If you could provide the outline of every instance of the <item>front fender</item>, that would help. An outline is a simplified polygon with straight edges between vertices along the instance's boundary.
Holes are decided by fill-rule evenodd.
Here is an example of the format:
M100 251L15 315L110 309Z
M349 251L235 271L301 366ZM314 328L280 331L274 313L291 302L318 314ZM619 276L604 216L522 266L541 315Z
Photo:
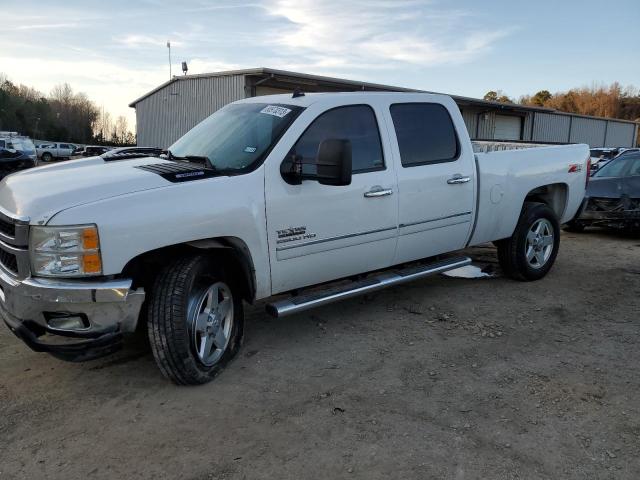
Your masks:
M249 250L255 268L256 298L262 298L270 295L270 281L264 198L264 172L262 167L248 174L226 177L218 177L173 184L167 181L168 187L122 195L69 208L53 216L47 225L68 225L92 223L98 224L104 275L119 275L127 263L141 254L164 247L219 237L234 237L242 240Z

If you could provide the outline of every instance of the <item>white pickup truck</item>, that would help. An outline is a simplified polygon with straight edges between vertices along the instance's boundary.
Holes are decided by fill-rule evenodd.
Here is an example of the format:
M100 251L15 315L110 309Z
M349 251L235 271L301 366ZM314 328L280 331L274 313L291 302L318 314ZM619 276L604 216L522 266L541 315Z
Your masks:
M235 102L214 113L173 144L162 158L110 159L97 157L40 167L9 176L0 183L0 310L10 329L36 351L46 351L62 359L78 361L109 354L120 346L123 335L145 327L159 369L177 384L196 384L210 381L238 351L243 334L243 302L265 299L268 313L279 316L467 265L471 260L461 255L442 255L494 240L501 265L507 275L520 280L539 280L550 270L559 248L560 224L573 218L583 197L588 176L588 146L570 145L475 154L460 112L451 97L427 93L357 93L262 96Z

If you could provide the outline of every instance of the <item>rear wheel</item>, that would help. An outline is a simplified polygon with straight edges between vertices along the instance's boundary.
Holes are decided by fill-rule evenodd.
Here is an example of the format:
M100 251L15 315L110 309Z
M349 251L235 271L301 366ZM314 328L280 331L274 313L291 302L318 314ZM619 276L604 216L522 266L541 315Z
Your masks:
M499 263L505 274L517 280L530 281L537 280L544 277L553 266L559 249L560 235L560 228L555 213L546 204L529 202L526 203L512 237L497 242Z
M52 154L48 152L44 152L46 153L43 153L41 158L42 158L43 161L48 162L52 160L53 158Z
M201 384L212 380L236 354L240 347L244 325L242 301L233 278L226 274L213 258L203 255L193 255L175 261L159 274L150 296L148 323L149 338L156 362L164 375L176 384Z

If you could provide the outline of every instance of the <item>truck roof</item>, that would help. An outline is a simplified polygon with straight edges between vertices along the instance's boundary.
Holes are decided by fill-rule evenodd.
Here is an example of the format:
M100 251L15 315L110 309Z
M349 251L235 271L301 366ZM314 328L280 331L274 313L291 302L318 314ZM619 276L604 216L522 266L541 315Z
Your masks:
M307 107L323 99L348 99L361 100L370 97L394 97L400 99L410 96L414 98L418 97L422 97L426 100L431 100L447 98L452 98L447 95L416 92L381 92L362 91L358 92L326 92L308 93L294 98L292 94L278 94L252 97L240 100L236 103L271 103L295 105L303 107Z

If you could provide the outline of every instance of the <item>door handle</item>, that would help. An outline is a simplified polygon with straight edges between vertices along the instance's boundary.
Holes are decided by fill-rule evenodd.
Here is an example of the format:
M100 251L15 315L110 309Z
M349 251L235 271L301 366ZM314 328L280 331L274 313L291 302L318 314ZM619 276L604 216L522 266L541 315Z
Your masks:
M380 186L373 186L372 189L364 193L364 197L368 198L372 198L385 196L392 195L393 191L392 189L384 189Z
M470 177L464 177L460 174L456 174L451 178L447 180L447 183L451 185L468 183L471 180Z

